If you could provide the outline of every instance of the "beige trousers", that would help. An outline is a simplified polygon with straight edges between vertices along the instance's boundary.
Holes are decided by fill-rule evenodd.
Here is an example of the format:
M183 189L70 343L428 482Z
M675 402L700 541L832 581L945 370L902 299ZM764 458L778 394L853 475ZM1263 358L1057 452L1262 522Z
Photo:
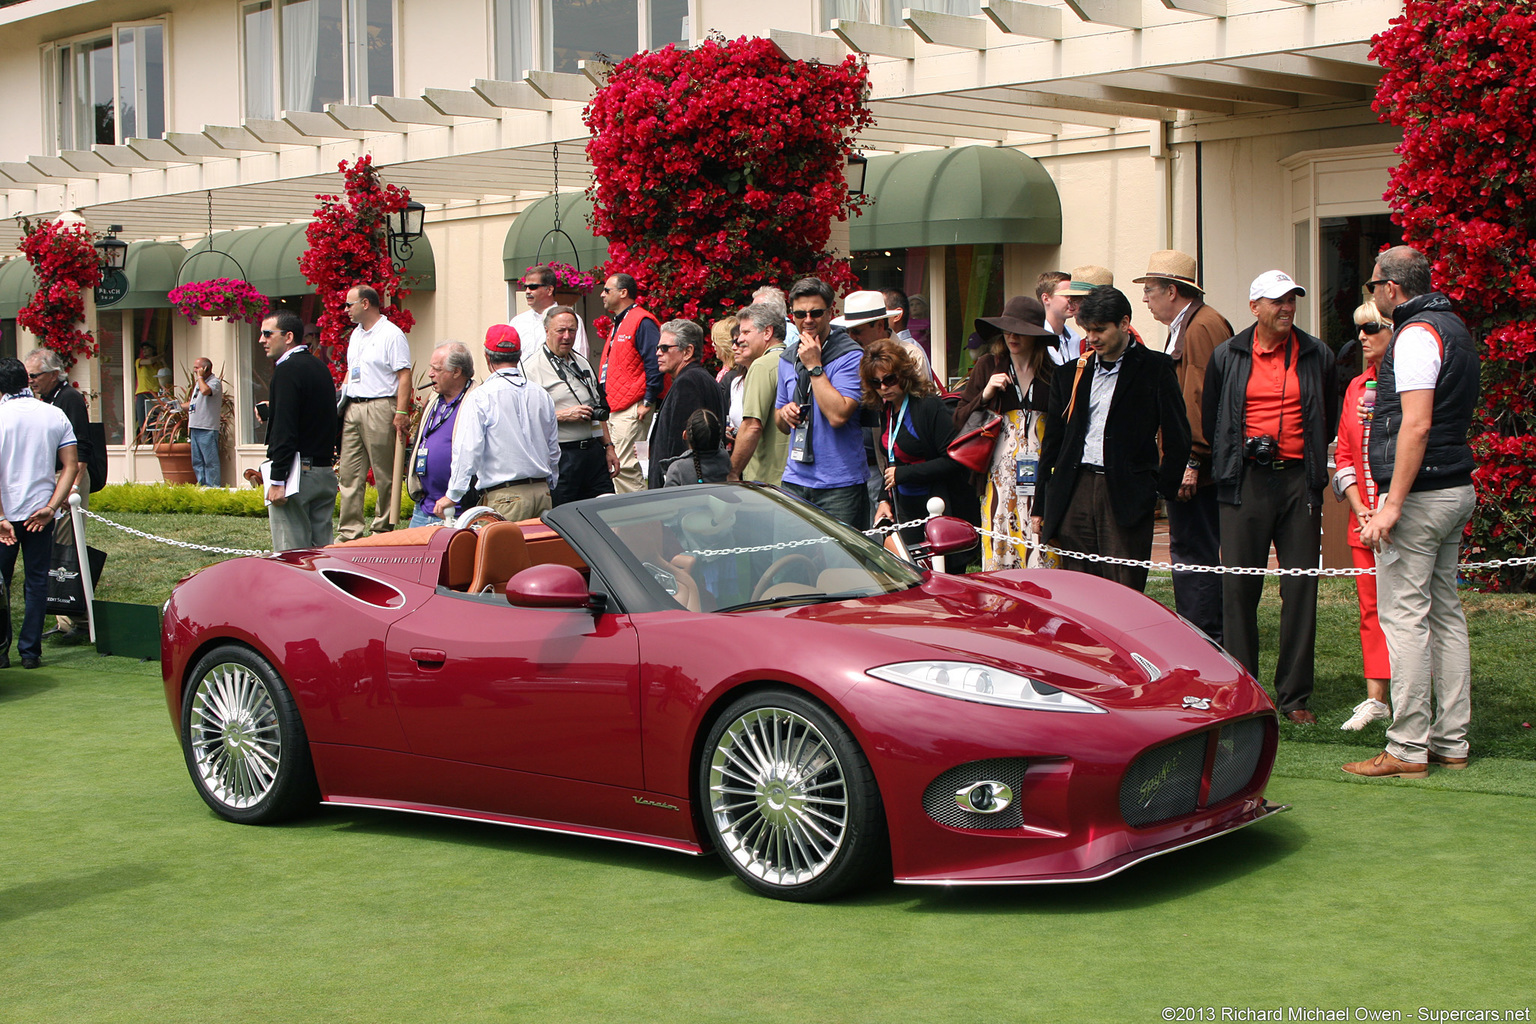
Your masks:
M613 478L615 493L632 493L646 489L646 481L635 450L636 443L645 440L648 434L654 410L644 416L640 415L641 402L637 401L627 409L613 412L609 421L610 439L614 445L620 471Z
M389 528L388 515L393 498L392 478L395 441L397 436L392 424L395 398L391 396L366 402L353 401L348 404L343 422L337 474L340 488L339 522L336 539L344 542L364 536L365 496L367 471L372 468L378 495L376 512L371 524L371 532L386 532Z
M489 506L510 522L537 518L552 507L549 489L547 481L541 480L524 483L510 484L482 493L482 504Z

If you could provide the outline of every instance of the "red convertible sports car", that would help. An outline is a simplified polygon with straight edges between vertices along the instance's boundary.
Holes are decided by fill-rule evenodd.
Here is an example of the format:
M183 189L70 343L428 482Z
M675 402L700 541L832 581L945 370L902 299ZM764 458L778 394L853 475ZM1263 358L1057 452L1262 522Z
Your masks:
M715 849L748 886L779 899L820 900L881 876L919 885L1086 882L1249 824L1281 809L1263 799L1278 739L1274 709L1259 685L1202 634L1145 596L1083 573L1025 570L959 576L924 571L781 491L752 485L703 485L567 503L536 521L406 530L327 548L221 562L180 582L166 608L162 659L167 700L195 787L217 814L234 822L268 823L321 803L441 815L646 844L699 855ZM955 520L933 520L927 532L936 553L975 544L975 531Z

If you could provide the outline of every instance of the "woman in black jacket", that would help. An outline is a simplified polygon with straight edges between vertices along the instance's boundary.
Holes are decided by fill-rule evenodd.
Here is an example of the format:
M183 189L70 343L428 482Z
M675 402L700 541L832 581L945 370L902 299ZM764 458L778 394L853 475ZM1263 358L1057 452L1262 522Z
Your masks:
M876 511L876 520L889 516L901 522L926 517L929 497L938 496L945 501L946 514L954 514L954 497L966 488L965 469L947 454L947 447L956 432L950 410L901 344L889 338L869 344L860 367L865 407L874 414L875 440L884 464L884 496ZM912 544L923 539L921 527L903 532L903 539Z

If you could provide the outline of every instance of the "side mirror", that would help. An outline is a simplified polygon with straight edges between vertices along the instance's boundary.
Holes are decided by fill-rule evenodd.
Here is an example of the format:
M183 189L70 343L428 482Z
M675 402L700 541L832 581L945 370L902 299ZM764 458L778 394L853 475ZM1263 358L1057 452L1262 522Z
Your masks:
M506 586L507 601L514 606L554 608L585 608L592 605L592 595L580 572L570 566L558 564L542 564L525 569L514 575Z
M924 531L929 551L933 555L946 555L967 550L979 544L980 536L975 527L961 519L955 517L939 516L928 521Z

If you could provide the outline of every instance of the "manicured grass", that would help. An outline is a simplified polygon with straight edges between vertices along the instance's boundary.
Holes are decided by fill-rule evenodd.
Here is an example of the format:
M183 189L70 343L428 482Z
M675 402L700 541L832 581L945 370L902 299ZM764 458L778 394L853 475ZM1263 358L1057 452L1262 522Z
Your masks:
M1287 743L1268 795L1295 808L1233 835L1147 863L1101 884L943 890L886 886L838 904L805 907L755 897L715 860L489 826L344 809L324 810L289 826L253 829L217 820L193 792L161 693L157 668L76 649L51 651L43 669L0 671L0 1022L344 1021L1153 1022L1169 1006L1393 1008L1528 1007L1536 998L1531 970L1531 799L1475 791L1507 770L1483 760L1463 773L1435 772L1427 783L1346 781L1335 764L1370 748ZM1514 764L1505 781L1529 793L1529 764Z

